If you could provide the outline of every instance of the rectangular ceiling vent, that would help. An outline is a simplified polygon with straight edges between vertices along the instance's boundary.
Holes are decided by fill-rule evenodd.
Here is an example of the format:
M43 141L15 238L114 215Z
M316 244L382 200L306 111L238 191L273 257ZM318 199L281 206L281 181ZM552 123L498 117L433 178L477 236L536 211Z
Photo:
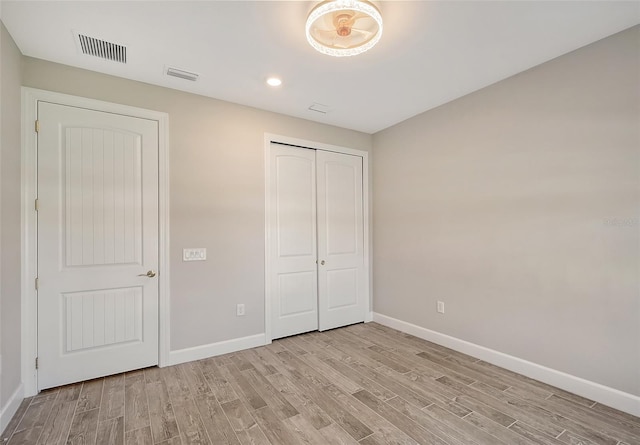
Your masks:
M195 81L199 78L199 74L171 67L166 67L166 75L175 77L191 81Z
M308 107L308 110L316 112L323 114L326 114L332 111L330 107L329 106L317 103L314 103Z
M120 63L127 63L127 49L125 46L92 37L82 34L78 34L78 37L81 50L83 54L89 55Z

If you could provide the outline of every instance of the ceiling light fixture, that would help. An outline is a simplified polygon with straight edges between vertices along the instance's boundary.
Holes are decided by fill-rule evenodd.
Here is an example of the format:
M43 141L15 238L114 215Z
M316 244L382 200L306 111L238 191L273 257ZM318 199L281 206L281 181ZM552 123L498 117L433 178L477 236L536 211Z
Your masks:
M364 52L372 48L381 38L383 27L382 17L379 10L371 2L364 0L329 0L319 3L309 14L306 24L306 32L307 40L313 48L322 53L337 57L353 56Z
M271 77L266 80L266 81L269 86L276 87L281 85L282 84L282 80L278 78L274 77Z

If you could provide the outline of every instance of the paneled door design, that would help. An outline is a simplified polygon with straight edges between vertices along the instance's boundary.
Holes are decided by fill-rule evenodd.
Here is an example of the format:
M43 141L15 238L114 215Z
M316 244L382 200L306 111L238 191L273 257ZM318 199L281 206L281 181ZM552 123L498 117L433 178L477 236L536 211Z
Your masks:
M158 129L157 121L39 101L38 168L38 389L46 388L158 364Z
M271 205L270 226L273 230L271 238L271 294L275 297L272 302L272 337L278 338L318 329L317 264L316 219L316 192L315 151L278 144L272 144L270 163L270 199Z
M317 190L318 251L319 329L325 330L364 321L365 308L364 263L364 247L362 157L326 151L316 151L317 175Z
M364 248L363 195L362 157L272 143L270 147L269 222L269 275L270 281L272 339L320 329L324 330L364 321L366 304Z

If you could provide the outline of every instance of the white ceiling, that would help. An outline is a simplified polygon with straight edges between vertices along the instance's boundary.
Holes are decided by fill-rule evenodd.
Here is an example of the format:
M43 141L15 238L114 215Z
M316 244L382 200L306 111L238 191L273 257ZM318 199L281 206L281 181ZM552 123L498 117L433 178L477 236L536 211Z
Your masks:
M640 1L378 1L384 19L384 34L379 44L366 54L348 58L334 58L318 53L307 44L304 32L305 17L315 3L303 1L78 1L12 1L2 0L2 20L24 55L190 92L369 133L373 133L413 116L585 45L640 23ZM72 31L127 45L128 64L124 65L80 54ZM194 83L164 76L165 65L200 73L200 78ZM265 78L271 75L281 76L284 84L276 89L265 86ZM329 106L331 111L324 115L307 109L314 102Z

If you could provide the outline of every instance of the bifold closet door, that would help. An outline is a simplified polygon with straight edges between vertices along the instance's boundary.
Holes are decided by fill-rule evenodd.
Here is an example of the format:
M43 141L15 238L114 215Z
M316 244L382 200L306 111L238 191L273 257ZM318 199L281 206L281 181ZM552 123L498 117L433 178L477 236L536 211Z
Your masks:
M325 330L364 321L366 305L365 294L363 192L363 174L362 157L326 151L317 150L316 155L318 247L318 260L319 330Z
M316 183L315 151L272 143L270 149L270 234L270 285L272 321L272 338L278 338L318 329L317 263Z
M366 302L365 292L362 157L271 143L270 149L269 168L270 173L269 196L269 276L270 280L272 339L318 330L324 330L364 321Z

